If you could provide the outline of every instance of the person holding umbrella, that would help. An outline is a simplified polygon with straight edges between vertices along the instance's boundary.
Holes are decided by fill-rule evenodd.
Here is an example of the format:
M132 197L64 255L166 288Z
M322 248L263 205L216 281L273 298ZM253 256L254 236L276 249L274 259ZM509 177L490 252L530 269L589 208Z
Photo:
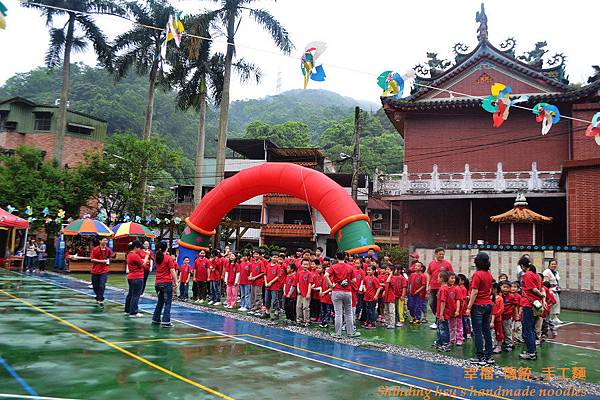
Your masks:
M97 304L102 308L104 305L104 294L109 270L108 266L112 257L112 250L107 246L108 240L106 237L101 238L99 244L97 239L95 239L95 246L91 253L90 260L92 263L91 276L91 280Z
M138 307L139 299L142 293L144 277L144 266L149 260L149 254L148 252L143 260L140 255L143 246L139 240L135 240L129 244L129 252L127 256L128 280L129 289L125 303L125 314L129 315L129 317L142 317L142 313L138 313Z

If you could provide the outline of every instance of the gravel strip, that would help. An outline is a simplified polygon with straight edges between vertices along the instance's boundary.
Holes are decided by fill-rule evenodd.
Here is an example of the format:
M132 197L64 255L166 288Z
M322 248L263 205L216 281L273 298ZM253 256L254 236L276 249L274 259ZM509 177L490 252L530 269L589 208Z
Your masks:
M328 333L312 328L308 328L280 323L275 324L269 321L252 316L188 302L182 302L174 299L173 304L187 307L231 318L265 326L270 326L318 338L358 347L370 348L384 352L410 357L429 362L463 368L470 368L474 366L466 360L457 358L441 353L428 352L417 349L403 347L387 343L373 342L364 339L347 337L335 338ZM600 384L570 379L552 378L542 384L566 390L577 390L580 394L575 396L564 396L567 397L580 397L584 389L586 395L600 395ZM502 367L494 366L495 380L499 380L499 386L503 386L500 382L504 380ZM127 291L123 289L107 285L110 289L126 293ZM156 300L156 296L146 293L142 297ZM70 279L88 283L90 282L65 275ZM541 377L537 376L534 380L541 381ZM557 398L562 397L558 394Z

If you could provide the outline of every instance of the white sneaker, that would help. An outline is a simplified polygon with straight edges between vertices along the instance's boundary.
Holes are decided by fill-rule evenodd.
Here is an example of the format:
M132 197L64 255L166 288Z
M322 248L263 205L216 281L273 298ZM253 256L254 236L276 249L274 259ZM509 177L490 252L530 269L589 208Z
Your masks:
M438 324L434 323L430 325L430 328L433 329L437 329L437 325Z
M128 316L131 318L139 318L143 317L143 314L139 313L136 314L130 315Z
M244 312L248 311L247 308L243 307L242 307L238 310Z
M204 300L200 299L196 301L197 303L202 304L206 301Z
M213 303L213 305L217 306L221 305L221 302L215 302L217 303Z
M209 305L213 305L214 304L213 301L209 301L207 304Z
M562 322L557 316L556 318L552 319L552 322L555 324L563 324L563 320Z

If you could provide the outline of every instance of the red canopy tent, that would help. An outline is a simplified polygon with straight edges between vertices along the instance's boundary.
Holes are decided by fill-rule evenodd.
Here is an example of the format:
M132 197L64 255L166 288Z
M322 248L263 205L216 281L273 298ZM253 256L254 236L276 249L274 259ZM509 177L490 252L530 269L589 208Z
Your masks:
M3 255L0 259L0 265L1 265L7 268L15 267L22 271L23 260L23 256L16 256L15 253L16 231L20 229L28 230L29 226L29 222L26 220L11 214L0 208L0 229L7 231L7 235L3 241L5 243L3 251ZM27 237L27 231L25 235L24 243L26 243Z

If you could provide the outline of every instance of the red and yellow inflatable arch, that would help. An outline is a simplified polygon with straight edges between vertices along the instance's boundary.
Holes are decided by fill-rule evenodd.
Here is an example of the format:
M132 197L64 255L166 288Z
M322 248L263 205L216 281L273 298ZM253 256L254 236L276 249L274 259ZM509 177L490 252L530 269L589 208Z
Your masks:
M331 227L331 235L335 237L339 249L351 253L362 253L372 249L378 252L380 248L375 244L369 224L369 217L362 212L344 189L331 179L321 172L290 163L266 163L258 166L242 170L232 177L224 180L205 196L190 217L186 219L186 227L179 241L180 247L179 259L188 256L193 260L198 251L209 247L211 236L215 234L215 229L227 213L237 205L256 196L271 193L286 194L304 200L320 212Z

